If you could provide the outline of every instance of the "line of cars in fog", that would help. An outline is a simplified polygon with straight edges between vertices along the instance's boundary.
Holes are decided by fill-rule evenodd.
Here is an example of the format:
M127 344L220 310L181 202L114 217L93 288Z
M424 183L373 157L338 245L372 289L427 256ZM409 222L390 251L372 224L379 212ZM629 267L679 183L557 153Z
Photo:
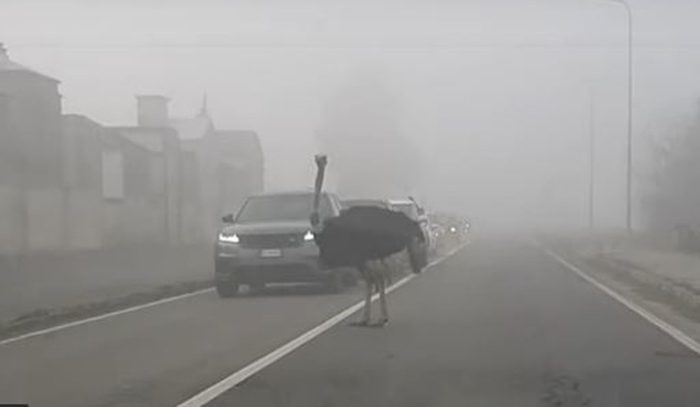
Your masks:
M230 214L223 217L224 224L218 235L215 250L215 283L218 294L223 297L231 297L237 295L241 286L246 284L252 292L262 291L267 284L282 283L308 283L323 284L330 292L340 292L345 286L355 284L358 278L354 269L334 269L327 267L320 261L318 249L311 231L310 216L314 197L312 191L297 191L293 192L269 193L249 197L235 216ZM341 200L336 194L324 191L321 195L319 211L322 219L339 215L343 209L360 205L378 206L402 212L420 224L426 242L420 247L424 262L438 253L441 241L454 234L453 245L463 238L464 228L457 233L456 225L441 224L443 217L430 215L413 199L392 200L364 199Z

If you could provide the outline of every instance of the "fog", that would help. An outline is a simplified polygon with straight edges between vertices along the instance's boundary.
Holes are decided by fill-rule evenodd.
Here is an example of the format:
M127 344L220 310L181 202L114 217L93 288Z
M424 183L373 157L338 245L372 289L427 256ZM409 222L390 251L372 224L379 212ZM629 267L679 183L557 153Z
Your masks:
M580 1L358 2L265 2L191 1L49 2L3 0L0 4L0 40L6 43L13 59L60 79L65 113L81 113L109 126L135 123L135 94L163 94L171 98L172 113L183 116L195 114L206 93L210 113L218 126L259 131L265 152L267 190L310 187L313 179L313 154L322 150L330 154L331 185L354 195L374 195L388 182L403 183L387 194L412 194L432 208L454 211L483 223L512 225L585 226L588 221L589 135L595 133L596 224L602 227L624 226L627 61L626 50L626 15L619 3L603 1ZM694 1L629 1L635 17L635 197L642 193L648 160L648 139L659 136L690 113L700 92L700 29L695 24L700 8ZM391 132L396 151L369 144ZM369 180L369 173L410 174ZM379 151L385 156L381 166L366 156ZM377 123L385 123L388 131L378 131Z

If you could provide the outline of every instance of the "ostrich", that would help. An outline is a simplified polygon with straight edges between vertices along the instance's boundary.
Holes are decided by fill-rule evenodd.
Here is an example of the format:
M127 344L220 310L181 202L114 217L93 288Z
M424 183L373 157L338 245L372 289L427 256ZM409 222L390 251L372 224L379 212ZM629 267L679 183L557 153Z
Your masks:
M415 249L415 245L423 243L424 238L419 224L401 212L375 206L357 206L346 209L338 216L326 219L322 223L318 213L320 197L327 160L326 156L316 156L317 173L315 185L315 193L311 221L316 244L319 248L321 260L330 267L354 267L358 269L366 286L363 315L360 321L354 324L358 326L370 326L371 308L371 296L375 290L379 292L381 317L373 326L384 326L388 321L388 313L386 301L386 275L382 270L370 266L371 262L382 262L388 257L404 250L408 251L410 264L414 273L420 273L423 266Z

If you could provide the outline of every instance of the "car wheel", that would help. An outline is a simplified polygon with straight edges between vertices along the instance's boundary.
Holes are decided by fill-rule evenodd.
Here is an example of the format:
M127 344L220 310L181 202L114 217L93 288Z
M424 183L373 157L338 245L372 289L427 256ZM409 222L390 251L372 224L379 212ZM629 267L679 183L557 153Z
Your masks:
M239 285L237 282L229 280L217 280L215 284L218 295L222 298L228 298L235 297L239 292Z
M414 240L408 247L409 262L412 270L416 274L421 273L423 269L427 264L427 254L424 246L419 242Z

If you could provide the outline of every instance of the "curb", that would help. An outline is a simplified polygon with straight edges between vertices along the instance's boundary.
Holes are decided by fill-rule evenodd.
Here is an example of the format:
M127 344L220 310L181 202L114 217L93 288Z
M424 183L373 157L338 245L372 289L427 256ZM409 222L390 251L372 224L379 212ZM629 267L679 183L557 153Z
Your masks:
M54 309L41 308L17 317L5 324L0 324L0 345L28 335L32 335L37 331L45 331L65 324L76 323L89 319L98 318L104 315L119 312L127 309L177 297L213 287L213 280L200 280L174 284L168 284L149 291L137 292L102 300Z

